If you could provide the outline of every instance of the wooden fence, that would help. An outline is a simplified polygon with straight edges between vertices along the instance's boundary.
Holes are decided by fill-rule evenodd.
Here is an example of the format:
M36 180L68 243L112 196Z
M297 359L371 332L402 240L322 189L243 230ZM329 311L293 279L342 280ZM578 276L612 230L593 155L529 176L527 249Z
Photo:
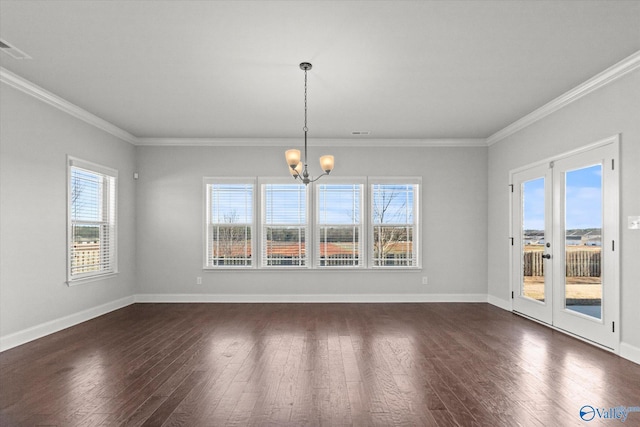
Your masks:
M601 251L579 251L566 251L566 277L601 277ZM524 276L544 276L544 261L542 257L543 251L524 252L523 263L523 268Z

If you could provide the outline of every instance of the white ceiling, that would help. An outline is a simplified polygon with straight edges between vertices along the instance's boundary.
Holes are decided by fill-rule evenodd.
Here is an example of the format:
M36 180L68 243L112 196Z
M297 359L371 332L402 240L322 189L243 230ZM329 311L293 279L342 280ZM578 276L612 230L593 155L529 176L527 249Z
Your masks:
M351 131L371 131L371 136L354 138L486 138L640 49L640 1L184 1L0 1L0 37L34 58L20 61L1 54L1 66L125 130L138 137L179 138L277 138L300 137L303 123L303 73L297 65L304 60L314 63L309 74L309 135L318 138L351 138Z

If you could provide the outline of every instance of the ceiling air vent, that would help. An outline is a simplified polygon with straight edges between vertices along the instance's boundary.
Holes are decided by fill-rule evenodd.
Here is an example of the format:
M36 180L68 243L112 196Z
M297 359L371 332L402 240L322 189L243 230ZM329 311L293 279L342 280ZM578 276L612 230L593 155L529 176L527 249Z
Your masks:
M370 135L370 131L352 131L351 134L354 135Z
M11 45L7 42L0 39L0 51L9 55L15 59L31 59L31 57L24 52Z

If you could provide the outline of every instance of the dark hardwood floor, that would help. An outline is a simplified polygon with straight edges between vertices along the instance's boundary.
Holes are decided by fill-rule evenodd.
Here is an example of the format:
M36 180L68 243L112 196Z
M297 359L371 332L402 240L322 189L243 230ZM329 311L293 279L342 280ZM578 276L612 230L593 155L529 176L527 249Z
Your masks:
M128 425L167 426L324 425L545 426L586 425L578 413L585 404L598 408L640 406L640 366L555 331L486 304L136 304L0 354L0 422L1 426L44 425L71 426ZM640 425L640 413L631 413L624 426ZM587 425L617 425L621 421L595 419Z

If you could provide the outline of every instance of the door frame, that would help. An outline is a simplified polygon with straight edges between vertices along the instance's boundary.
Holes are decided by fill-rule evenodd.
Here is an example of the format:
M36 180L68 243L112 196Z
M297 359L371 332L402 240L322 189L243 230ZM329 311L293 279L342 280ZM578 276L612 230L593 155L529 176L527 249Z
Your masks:
M522 295L524 275L522 269L522 252L518 251L517 255L513 248L523 248L522 234L513 232L512 248L510 257L512 266L511 272L512 292L512 310L529 317L534 318L545 324L551 325L553 316L552 297L553 263L548 260L543 259L544 267L544 289L545 299L543 303ZM522 183L528 182L539 179L544 179L544 233L546 242L551 242L553 223L553 214L551 198L552 192L552 180L553 170L547 162L542 164L532 165L521 171L512 173L510 181L512 186L511 209L511 222L516 217L522 219L523 211L516 199L522 200ZM549 253L546 247L542 252Z
M600 348L619 354L620 348L620 331L622 327L620 312L620 250L615 250L609 257L607 261L611 266L607 268L614 288L610 291L616 300L617 310L611 321L615 322L614 339L614 344L610 348L566 330L514 311L514 296L519 285L514 278L515 273L514 269L520 268L514 265L514 257L512 251L512 246L515 240L513 236L514 225L513 216L513 178L515 174L556 161L608 145L613 144L616 154L616 158L620 160L620 133L611 136L572 150L539 160L509 171L509 222L508 226L509 246L509 276L511 295L509 305L510 311L548 327L571 336ZM618 183L618 191L614 193L613 198L615 206L607 205L602 206L605 210L616 209L617 214L611 216L614 229L607 232L607 244L611 244L611 240L615 241L616 248L620 248L620 225L619 174L620 167L619 162L614 168ZM603 245L605 244L603 235Z

